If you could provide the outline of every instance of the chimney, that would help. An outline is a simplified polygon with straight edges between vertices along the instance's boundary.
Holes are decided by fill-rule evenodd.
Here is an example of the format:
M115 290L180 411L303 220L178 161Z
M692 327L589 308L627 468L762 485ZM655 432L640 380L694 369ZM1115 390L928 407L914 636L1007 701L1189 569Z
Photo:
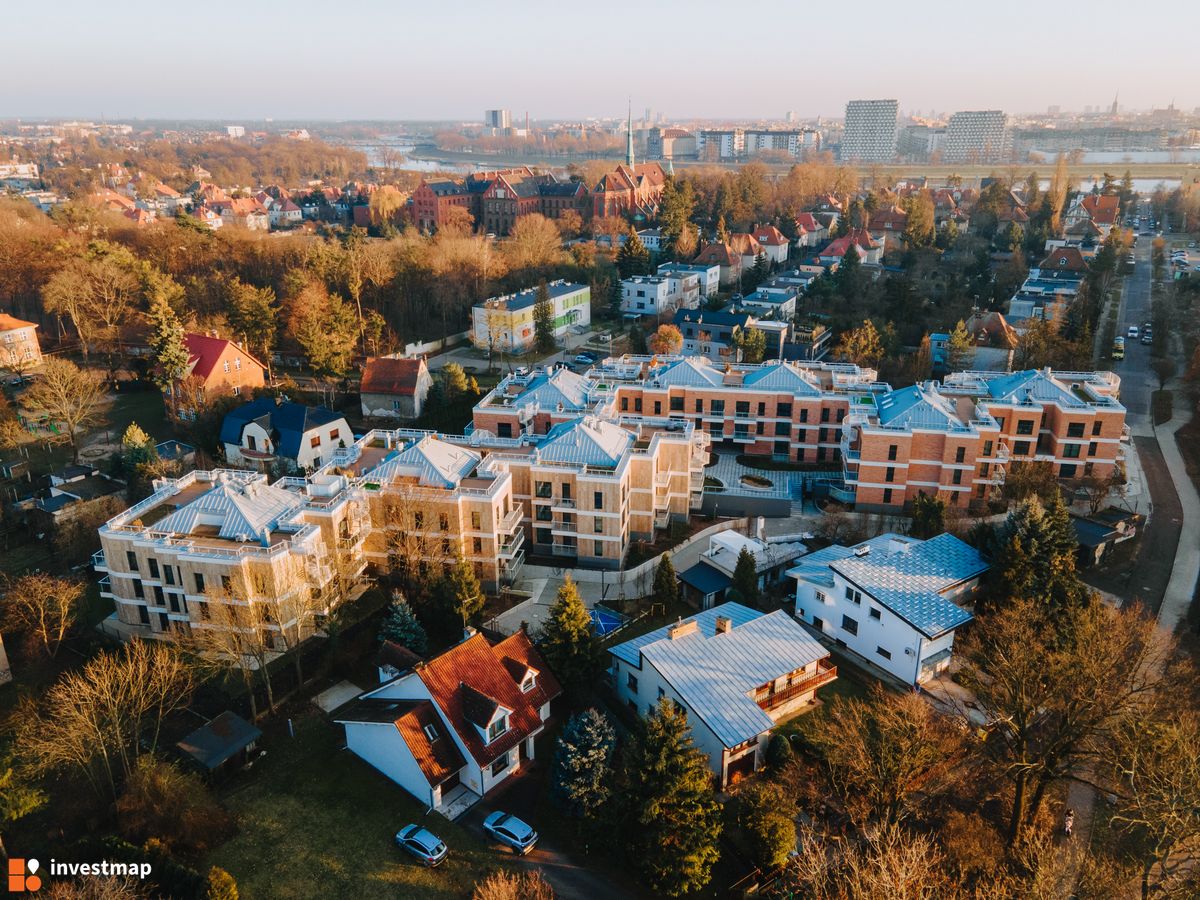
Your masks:
M715 625L715 634L725 634L731 632L733 625L731 618L724 616L720 616L716 618Z
M679 621L668 629L668 639L672 641L697 632L699 627L694 619L687 622Z

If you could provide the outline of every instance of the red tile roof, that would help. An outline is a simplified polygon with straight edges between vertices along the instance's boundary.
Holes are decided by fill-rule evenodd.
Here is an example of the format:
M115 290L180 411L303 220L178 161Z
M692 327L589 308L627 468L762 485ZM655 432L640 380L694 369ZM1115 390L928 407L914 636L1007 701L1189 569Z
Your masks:
M421 701L396 719L395 725L430 785L439 785L465 765L465 760L451 737L444 733L444 726L430 701ZM430 740L425 727L431 727L436 739Z
M806 232L813 232L822 230L822 226L817 221L811 212L803 212L796 215L795 221L798 228Z
M704 246L693 262L711 265L715 264L727 267L735 265L734 260L739 256L730 245L722 242L715 242Z
M264 366L248 353L229 340L193 333L185 334L185 342L189 355L189 362L195 361L190 374L206 379L211 375L224 352L231 346L253 363L265 370Z
M907 226L908 213L897 205L877 210L871 218L869 225L869 231L902 231Z
M762 252L762 247L759 243L752 235L744 233L735 233L730 235L729 245L733 251L744 257L746 256L755 257Z
M487 765L541 728L543 723L538 710L541 703L558 695L562 691L524 632L519 632L494 646L481 634L475 634L416 670L437 706L456 731L473 758L481 765ZM508 731L492 742L485 744L474 722L479 722L496 705L510 710ZM504 657L527 660L529 665L539 671L538 682L546 681L543 689L522 693L517 679L504 663Z
M761 244L767 246L782 246L788 243L787 238L774 225L764 225L756 228L750 235Z
M415 396L421 371L426 365L423 359L401 359L390 357L368 358L365 365L360 387L360 393L396 394L406 396Z
M1038 268L1060 271L1083 272L1087 270L1087 265L1079 248L1075 247L1059 247L1050 251L1047 255L1039 264Z
M18 319L6 313L0 313L0 332L6 332L12 330L29 327L40 327L35 323Z
M869 251L877 248L877 246L865 230L860 229L847 235L832 241L817 255L821 257L844 257L853 242L860 251Z

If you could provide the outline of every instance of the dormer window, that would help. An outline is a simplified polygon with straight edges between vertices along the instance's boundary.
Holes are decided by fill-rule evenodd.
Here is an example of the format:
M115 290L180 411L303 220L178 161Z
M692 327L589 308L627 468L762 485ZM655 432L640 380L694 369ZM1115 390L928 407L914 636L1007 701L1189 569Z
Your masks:
M520 685L520 688L523 693L527 693L533 689L536 685L536 675L533 670L529 670L525 675Z
M426 737L431 743L439 739L439 735L436 726L431 723L425 725L423 729Z
M508 728L508 719L507 715L501 715L488 725L486 736L489 744L507 732Z

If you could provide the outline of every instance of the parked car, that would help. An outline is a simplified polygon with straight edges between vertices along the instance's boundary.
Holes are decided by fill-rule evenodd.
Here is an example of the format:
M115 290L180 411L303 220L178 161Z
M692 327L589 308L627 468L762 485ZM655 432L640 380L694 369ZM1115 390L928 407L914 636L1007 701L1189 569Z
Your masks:
M538 834L533 828L515 816L499 811L490 814L483 823L484 830L496 840L509 847L516 853L523 855L531 851L538 841Z
M429 867L435 867L445 860L448 850L445 844L435 835L426 829L414 824L408 824L395 834L395 841L398 846L418 859L425 865Z
M513 375L520 377L525 377L529 375L531 371L529 367L525 366L517 366L513 371Z
M594 363L593 357L585 353L581 353L574 357L573 361L576 365L589 366Z

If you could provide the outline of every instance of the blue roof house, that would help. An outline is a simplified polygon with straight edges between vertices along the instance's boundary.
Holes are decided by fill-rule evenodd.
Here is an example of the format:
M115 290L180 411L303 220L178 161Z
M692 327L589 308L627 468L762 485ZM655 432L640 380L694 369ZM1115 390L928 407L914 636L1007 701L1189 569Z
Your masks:
M722 789L756 770L761 763L773 728L812 706L816 689L836 679L836 667L830 665L828 650L784 610L764 613L730 601L612 647L610 673L617 696L637 715L654 715L661 699L668 699L686 714L695 744L708 756L715 780Z
M264 397L230 410L223 420L219 436L229 465L264 471L275 469L280 471L311 470L329 462L334 450L353 445L355 439L345 418L340 414L324 407L311 407L277 398Z
M974 618L965 606L988 565L976 549L947 533L925 541L895 534L884 534L851 547L834 545L800 558L788 574L797 581L795 616L901 682L916 686L949 666L955 630Z

